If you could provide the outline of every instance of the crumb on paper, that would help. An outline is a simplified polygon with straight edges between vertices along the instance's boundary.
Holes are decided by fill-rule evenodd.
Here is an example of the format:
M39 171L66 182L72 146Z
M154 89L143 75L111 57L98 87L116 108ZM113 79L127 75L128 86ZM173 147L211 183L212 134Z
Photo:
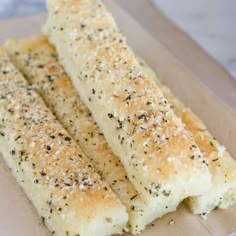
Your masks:
M172 219L171 219L168 224L171 226L174 226L175 225L175 221Z
M155 223L154 222L149 224L148 225L146 229L149 230L153 228L154 226L155 228Z
M202 213L201 216L202 219L206 220L207 218L207 213Z
M222 156L225 150L225 147L222 145L221 144L218 148L219 155Z

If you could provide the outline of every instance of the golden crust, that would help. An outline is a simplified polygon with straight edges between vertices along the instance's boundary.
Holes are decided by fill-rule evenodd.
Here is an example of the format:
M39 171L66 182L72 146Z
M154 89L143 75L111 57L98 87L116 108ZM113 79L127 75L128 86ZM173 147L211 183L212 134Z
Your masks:
M124 207L106 183L102 182L99 175L96 174L91 164L76 144L58 122L35 91L29 86L16 83L17 78L0 81L0 119L1 141L0 150L17 179L51 231L58 235L74 235L79 233L81 235L94 235L94 232L104 235L121 232L127 221L127 215ZM7 66L11 66L9 62Z
M104 178L126 207L129 214L129 222L132 233L137 234L149 223L155 219L155 214L149 205L146 205L137 192L132 184L127 177L127 173L117 157L113 154L106 141L102 133L90 113L88 109L80 99L70 79L58 62L55 49L50 45L44 36L39 36L33 38L15 41L7 41L6 48L12 59L26 77L30 84L32 84L42 96L48 106L62 124L68 131L73 138L78 142L84 152L101 175Z
M170 89L165 86L158 78L152 70L142 61L143 68L148 77L157 83L162 90L163 93L168 100L173 106L175 112L182 120L186 126L192 134L196 142L200 149L205 155L209 165L209 169L212 175L212 186L208 192L204 196L189 198L186 202L191 209L195 214L199 214L208 213L216 207L222 208L226 208L235 203L236 201L236 162L225 149L224 145L220 145L218 141L214 138L208 130L203 121L188 108L182 103L171 93Z
M147 201L159 203L159 216L174 209L183 198L204 193L210 186L211 179L205 159L191 136L185 129L180 119L177 118L171 109L169 104L156 84L145 77L139 64L134 55L119 32L112 17L100 1L91 0L52 1L48 0L49 16L44 32L48 35L51 42L55 45L61 61L72 80L83 101L88 107L104 134L112 150L120 159L128 173L129 178L143 198ZM164 207L171 202L173 207L168 208Z

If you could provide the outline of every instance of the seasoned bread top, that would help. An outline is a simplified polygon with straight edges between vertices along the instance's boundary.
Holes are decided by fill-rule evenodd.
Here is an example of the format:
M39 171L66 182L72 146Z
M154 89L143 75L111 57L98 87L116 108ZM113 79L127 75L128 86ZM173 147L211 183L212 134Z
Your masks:
M44 210L49 218L44 217L46 222L51 218L60 216L65 226L72 225L76 228L74 232L82 232L89 224L95 220L101 224L108 225L113 228L112 232L120 232L120 227L124 227L127 220L127 215L124 207L120 202L116 195L112 192L108 184L102 181L100 176L96 173L92 165L85 155L48 109L39 95L35 92L31 86L19 84L12 80L0 80L0 134L10 148L9 152L14 159L18 161L20 169L25 177L35 184L35 192L40 194L41 201L44 201ZM78 222L73 221L76 218Z
M108 186L101 181L99 176L95 173L93 168L90 163L68 134L51 114L37 94L30 87L20 86L11 81L0 81L0 98L1 120L1 129L4 136L9 138L9 142L12 143L12 156L17 155L21 155L21 160L18 165L27 165L37 170L34 174L35 178L34 180L36 187L38 183L43 186L47 186L52 191L53 195L57 194L58 198L65 199L70 202L70 207L80 201L86 207L80 214L87 216L96 212L95 203L98 202L98 204L104 201L104 205L108 205L116 198ZM79 196L84 196L83 199L75 198L79 192ZM65 200L60 203L64 205Z
M129 199L138 194L130 182L127 178L127 174L119 160L111 151L103 135L99 129L96 123L93 119L89 110L80 99L79 96L74 88L70 79L62 67L57 61L55 49L50 45L44 36L40 36L35 38L18 41L9 41L6 45L10 54L13 55L15 51L20 52L17 58L13 59L26 75L28 80L39 92L44 98L46 102L51 109L62 122L71 135L76 138L81 147L85 150L89 158L93 158L92 162L97 166L101 175L105 176L110 180L110 184L115 185L122 191L127 188L125 192L126 196L123 197L124 201L129 201ZM116 180L108 178L110 174L112 178L116 176ZM23 66L27 62L27 67Z
M182 120L186 126L193 136L195 141L205 156L209 164L209 168L213 176L214 184L213 189L217 185L222 189L224 185L227 189L228 188L236 187L236 160L226 151L225 147L218 142L212 135L206 126L203 122L191 109L187 107L179 100L172 94L171 90L167 87L159 80L151 69L144 65L145 72L148 73L150 78L158 84L161 88L164 94L172 105L175 112Z
M151 206L145 204L128 178L127 173L120 161L112 152L103 134L94 120L89 110L81 100L70 79L63 67L59 64L55 50L44 36L35 37L13 41L8 41L5 46L12 59L25 76L30 83L40 93L51 110L66 129L77 142L100 174L108 183L126 207L130 215L130 222L133 233L138 233L147 223L147 217L152 213L146 209ZM149 222L155 219L150 217Z
M224 146L219 143L212 135L207 128L203 122L197 115L192 112L190 108L185 107L180 101L173 96L169 88L163 85L161 85L164 93L168 98L171 104L173 104L175 112L183 121L186 125L189 130L193 135L194 139L208 160L210 170L215 172L213 173L219 175L219 173L228 172L224 176L220 176L217 180L218 184L222 183L222 184L226 185L234 179L234 184L236 188L236 162L230 155L226 150Z
M186 126L192 134L198 146L205 156L207 160L209 165L209 169L212 175L212 186L206 194L201 196L192 198L191 200L187 202L194 212L195 213L208 213L216 207L221 207L228 206L236 202L236 162L225 149L225 147L218 142L212 135L201 119L192 111L188 108L177 98L172 94L171 90L167 87L160 81L156 75L145 63L141 61L140 63L144 70L147 75L154 81L159 85L163 93L172 105L175 112L182 120ZM230 196L232 197L224 197L224 195Z
M14 66L11 62L11 61L6 52L1 48L0 49L0 81L3 80L10 80L15 81L18 83L28 84L24 78L20 73Z
M68 134L51 114L37 94L29 87L20 87L10 81L1 81L0 86L1 95L0 99L1 119L1 133L8 137L12 145L11 155L21 155L21 160L19 165L26 165L30 168L38 170L34 172L35 180L34 178L35 185L39 184L43 186L48 186L52 194L47 200L50 201L52 197L62 199L56 203L62 207L66 212L69 208L64 206L68 200L71 209L78 204L83 207L83 211L80 211L79 214L87 217L97 214L97 210L109 208L110 204L119 203L116 197L104 181L102 182L99 175L95 173L93 167L81 151ZM42 109L37 108L42 107Z
M51 41L56 47L61 61L70 75L82 99L90 109L108 141L114 153L118 155L127 170L130 179L139 191L147 198L155 198L168 192L168 196L172 194L171 189L172 187L183 193L183 197L189 194L200 194L210 187L210 176L206 161L190 134L184 127L181 121L174 113L161 91L155 83L146 78L137 60L117 28L111 15L100 1L92 0L69 1L57 0L48 0L49 17L45 30ZM199 184L190 190L189 186L199 177L204 179L205 185ZM169 186L170 181L174 184ZM185 178L185 186L183 183Z

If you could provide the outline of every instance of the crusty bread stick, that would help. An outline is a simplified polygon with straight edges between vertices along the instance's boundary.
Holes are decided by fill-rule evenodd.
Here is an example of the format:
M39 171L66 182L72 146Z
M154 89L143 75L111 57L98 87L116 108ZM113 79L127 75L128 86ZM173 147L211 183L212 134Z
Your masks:
M108 235L116 233L121 233L127 222L127 214L124 207L106 183L102 182L99 175L96 174L91 164L81 150L55 118L37 93L30 87L24 84L16 82L24 79L13 67L8 60L5 64L5 57L0 50L0 151L16 179L34 205L42 219L48 227L53 235L63 236L67 235L71 236L78 235L88 236L101 235ZM5 76L6 69L9 74Z
M60 0L48 0L49 17L44 31L56 48L60 59L71 79L81 98L90 110L107 140L112 150L119 158L124 166L131 181L147 203L155 205L156 217L176 209L180 201L189 196L204 194L211 187L211 178L206 161L189 132L186 131L181 121L172 111L169 104L156 84L145 77L141 67L119 31L111 15L100 1L94 0L72 0L68 1Z

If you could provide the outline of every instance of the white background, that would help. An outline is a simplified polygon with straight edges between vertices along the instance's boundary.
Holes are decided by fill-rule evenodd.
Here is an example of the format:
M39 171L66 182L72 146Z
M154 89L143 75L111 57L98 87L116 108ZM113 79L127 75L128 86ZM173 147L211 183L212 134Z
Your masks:
M174 22L200 44L206 51L220 62L236 77L236 0L199 0L195 1L191 0L153 0Z
M205 49L208 53L219 61L236 78L236 0L196 0L198 1L190 0L152 0L181 28L186 32ZM8 18L18 16L33 14L37 12L45 11L45 0L0 0L0 18ZM145 1L149 0L142 0Z

